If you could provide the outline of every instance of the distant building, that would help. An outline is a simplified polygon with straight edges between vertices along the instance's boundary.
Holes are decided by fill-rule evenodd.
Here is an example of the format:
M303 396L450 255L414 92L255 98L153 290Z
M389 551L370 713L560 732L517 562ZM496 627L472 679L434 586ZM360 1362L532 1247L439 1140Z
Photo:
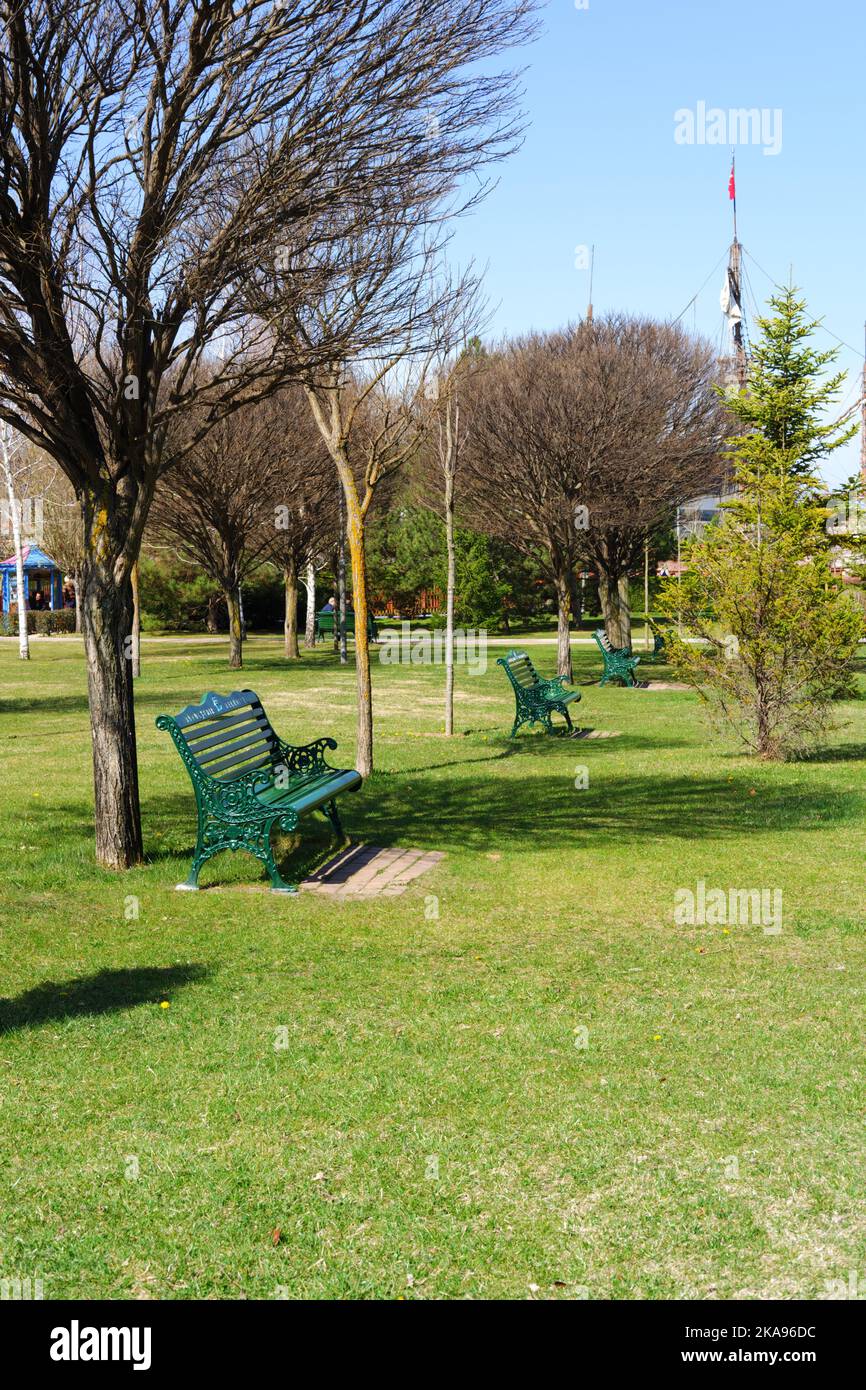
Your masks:
M63 608L63 575L57 564L36 545L27 544L22 547L22 555L24 575L25 607L31 608L33 596L42 594L44 607L52 610ZM0 594L3 612L18 611L16 556L12 555L0 563Z

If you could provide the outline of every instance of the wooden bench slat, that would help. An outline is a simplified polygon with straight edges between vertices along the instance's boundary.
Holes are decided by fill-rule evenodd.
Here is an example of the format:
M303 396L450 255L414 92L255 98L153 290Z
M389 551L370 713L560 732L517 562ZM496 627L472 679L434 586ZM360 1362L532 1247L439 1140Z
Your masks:
M261 748L263 750L271 751L277 747L276 737L269 731L270 736L258 729L230 742L224 742L206 749L202 755L196 750L192 751L198 765L209 773L218 761L245 749Z
M243 716L227 719L221 723L202 727L194 736L185 735L187 743L196 754L205 748L256 727L271 729L267 719L263 714L257 717Z
M290 778L286 785L271 785L256 791L256 797L266 805L275 805L281 801L291 802L293 798L307 795L310 792L328 785L333 779L333 770L311 774L301 774Z
M270 751L258 749L252 749L226 759L224 763L214 764L207 768L202 770L206 775L222 781L226 780L226 775L231 774L234 778L247 772L273 765L273 757Z
M223 774L219 774L214 780L218 786L227 786L245 777L247 773L261 770L264 774L272 765L269 759L263 759L257 762L252 763L235 770L229 770Z

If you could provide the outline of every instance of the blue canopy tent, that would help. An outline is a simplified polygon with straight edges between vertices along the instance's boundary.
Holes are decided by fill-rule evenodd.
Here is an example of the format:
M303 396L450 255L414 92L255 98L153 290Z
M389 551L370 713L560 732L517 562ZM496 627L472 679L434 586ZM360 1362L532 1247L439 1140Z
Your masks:
M38 591L45 595L50 609L63 609L62 572L55 562L36 545L29 544L22 548L26 606L30 606L31 597ZM17 608L16 559L13 555L0 563L0 589L2 593L2 612L9 612Z

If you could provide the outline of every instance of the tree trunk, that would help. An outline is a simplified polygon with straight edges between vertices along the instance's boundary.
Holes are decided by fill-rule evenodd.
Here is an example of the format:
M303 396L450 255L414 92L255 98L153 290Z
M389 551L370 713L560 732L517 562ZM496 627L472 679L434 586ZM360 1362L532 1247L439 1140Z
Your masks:
M285 653L286 659L300 659L300 653L298 643L298 586L297 565L294 559L289 559L286 564L284 571L285 612L284 623Z
M206 629L209 633L215 634L219 631L217 615L219 606L221 600L221 595L217 594L212 594L208 597L205 623Z
M449 465L445 473L444 511L447 559L446 622L445 647L445 736L453 736L454 676L454 619L456 568L454 533L454 483L453 470Z
M308 562L304 581L307 599L304 646L309 649L315 648L316 590L316 571L312 562Z
M340 516L340 534L338 548L338 603L335 615L335 636L338 640L340 659L340 664L347 664L347 638L346 627L347 605L346 599L345 524L345 510L341 505ZM357 613L355 620L357 626Z
M75 597L75 633L79 635L83 632L82 598L82 572L79 570L75 570L72 575Z
M355 629L355 655L358 705L356 767L363 777L371 775L373 768L373 726L372 695L368 630L368 607L364 518L359 507L348 507L348 535L351 560Z
M131 638L131 652L132 674L133 678L140 677L141 671L140 646L140 607L139 584L139 568L137 560L131 570L131 583L133 603L133 612Z
M242 624L238 585L232 582L224 592L224 596L228 611L230 648L229 657L229 669L242 669L243 665L242 648Z
M14 487L6 427L4 426L2 445L3 468L10 507L16 570L18 630L19 640L19 659L30 660L27 607L24 596L24 579L20 513Z
M247 640L247 629L244 610L242 588L241 584L238 582L237 591L237 595L240 630L240 639L242 643Z
M607 637L613 647L619 649L630 646L630 622L627 598L627 576L613 576L599 564L598 571L598 582L599 596ZM625 606L623 610L622 593L622 579L625 579Z
M118 549L112 543L103 502L90 496L85 500L85 559L82 602L84 638L87 667L94 773L96 850L97 863L111 869L127 868L142 861L142 849L131 659L131 634L133 614L132 588L128 573L118 580Z
M617 590L621 641L620 646L631 648L632 639L631 634L631 616L629 598L629 581L628 572L619 575L617 583Z
M558 617L557 652L557 674L570 682L573 677L570 636L570 591L568 573L562 570L555 577Z
M583 619L583 593L581 583L573 569L568 574L570 599L571 621L573 630L579 632Z

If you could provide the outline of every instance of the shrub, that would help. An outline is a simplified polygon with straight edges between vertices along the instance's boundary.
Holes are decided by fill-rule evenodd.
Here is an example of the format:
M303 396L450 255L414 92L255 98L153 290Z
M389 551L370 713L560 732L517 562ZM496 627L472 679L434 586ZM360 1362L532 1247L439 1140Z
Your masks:
M27 627L30 634L50 635L75 633L75 609L58 609L60 610L27 611ZM18 634L18 614L5 612L0 615L0 631L7 636L13 636Z

